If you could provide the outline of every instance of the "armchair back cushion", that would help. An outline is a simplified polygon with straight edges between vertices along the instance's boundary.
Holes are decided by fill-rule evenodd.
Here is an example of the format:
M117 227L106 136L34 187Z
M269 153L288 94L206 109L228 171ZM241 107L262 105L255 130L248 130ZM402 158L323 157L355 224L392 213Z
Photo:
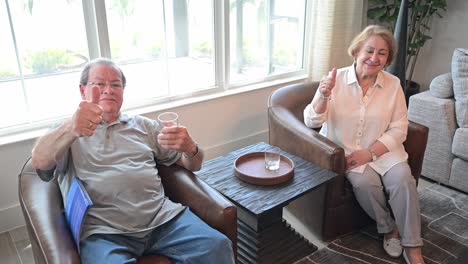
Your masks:
M433 79L430 84L429 90L432 96L439 98L450 98L454 96L453 89L453 82L451 73L446 73L438 76Z
M454 51L452 59L452 63L451 67L453 82L453 87L455 100L456 118L458 126L463 128L468 126L468 49L463 49L459 48Z

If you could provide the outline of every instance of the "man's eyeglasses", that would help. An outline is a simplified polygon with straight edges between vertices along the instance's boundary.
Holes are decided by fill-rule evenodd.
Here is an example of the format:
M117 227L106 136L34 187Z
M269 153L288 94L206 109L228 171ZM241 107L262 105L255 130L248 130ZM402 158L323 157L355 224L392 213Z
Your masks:
M99 88L100 90L104 90L105 88L105 87L109 86L113 89L118 90L120 90L124 88L123 84L119 82L107 83L109 82L89 82L85 84L87 85L100 87Z

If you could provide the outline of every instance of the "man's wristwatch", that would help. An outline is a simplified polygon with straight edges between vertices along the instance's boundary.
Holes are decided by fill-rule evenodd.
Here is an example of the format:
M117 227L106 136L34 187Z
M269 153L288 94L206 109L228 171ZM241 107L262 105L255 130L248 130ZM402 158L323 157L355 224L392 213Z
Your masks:
M186 157L184 158L190 159L194 158L199 152L199 148L197 143L196 145L196 149L195 154L193 154L190 156L186 153L184 151L183 155Z
M369 149L370 155L371 153L372 162L375 162L377 160L377 156L375 152L371 149Z

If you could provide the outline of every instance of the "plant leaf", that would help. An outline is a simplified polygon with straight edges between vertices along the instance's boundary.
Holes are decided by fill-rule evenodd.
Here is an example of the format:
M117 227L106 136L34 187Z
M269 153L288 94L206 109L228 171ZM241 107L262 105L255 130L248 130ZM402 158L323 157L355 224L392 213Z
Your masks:
M386 0L369 0L368 2L369 6L380 5L384 5L388 4L386 2Z
M382 21L382 17L383 19L386 13L386 9L384 8L377 7L377 8L370 9L367 11L367 15L369 19L370 18L374 20Z

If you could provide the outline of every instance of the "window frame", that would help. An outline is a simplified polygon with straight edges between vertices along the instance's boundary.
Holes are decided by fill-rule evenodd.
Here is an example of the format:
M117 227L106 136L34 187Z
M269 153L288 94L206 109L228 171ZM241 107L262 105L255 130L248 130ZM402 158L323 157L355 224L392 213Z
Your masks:
M166 97L152 99L145 102L138 103L122 108L122 112L133 112L142 114L165 109L188 102L193 102L217 96L224 96L256 89L269 87L274 84L291 82L291 80L303 80L307 78L306 70L309 59L310 28L311 16L311 1L305 0L303 34L302 69L274 75L264 76L254 79L248 79L231 83L230 72L230 0L211 0L213 9L213 20L214 76L215 83L212 87L179 95L170 94ZM112 58L107 23L105 0L96 0L92 1L82 0L83 11L89 55L90 59L101 57L107 57ZM0 145L7 143L37 136L53 124L70 117L69 114L42 120L31 120L27 123L0 128ZM24 83L24 76L20 75L21 82ZM274 0L267 0L268 5ZM27 94L25 90L23 95L27 98ZM15 134L21 134L17 138ZM30 107L26 100L27 107Z

